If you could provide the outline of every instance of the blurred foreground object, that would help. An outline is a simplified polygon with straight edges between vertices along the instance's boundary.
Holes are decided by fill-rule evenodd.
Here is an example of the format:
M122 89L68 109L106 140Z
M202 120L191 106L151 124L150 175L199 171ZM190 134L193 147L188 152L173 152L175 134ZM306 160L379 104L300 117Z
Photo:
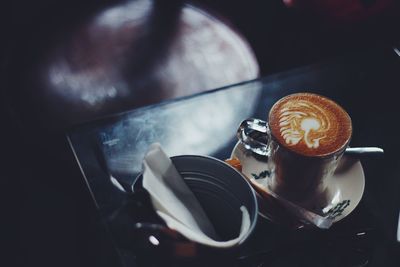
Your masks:
M188 95L255 78L259 75L259 67L254 55L247 42L225 22L194 6L184 5L179 1L165 1L135 0L126 2L100 10L71 31L58 37L54 45L47 49L40 61L27 71L28 78L24 77L18 82L23 93L24 99L18 99L23 121L37 121L46 127L62 128L85 121L174 98Z

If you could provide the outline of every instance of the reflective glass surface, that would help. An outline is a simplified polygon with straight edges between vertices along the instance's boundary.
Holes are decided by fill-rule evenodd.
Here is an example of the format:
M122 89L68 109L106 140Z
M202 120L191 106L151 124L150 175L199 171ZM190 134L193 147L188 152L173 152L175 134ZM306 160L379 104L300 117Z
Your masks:
M146 211L147 207L140 204L145 198L129 191L140 173L143 156L152 142L159 142L170 156L188 154L210 155L220 159L227 159L237 141L235 134L241 121L250 117L265 119L272 104L285 95L296 92L312 92L324 95L336 101L346 109L352 118L354 128L351 146L377 146L385 149L385 156L362 156L361 161L365 174L366 186L361 202L349 216L333 225L329 230L304 229L294 229L260 218L257 227L250 240L233 255L232 266L399 266L399 245L396 240L397 223L400 205L399 153L400 143L398 138L399 124L399 100L396 94L400 87L400 59L388 48L367 55L353 55L317 64L206 92L198 95L177 99L111 116L77 126L69 131L68 136L72 149L98 209L110 233L110 241L114 243L121 257L122 266L151 266L140 255L146 255L147 249L136 244L144 241L147 236L132 235L137 240L126 240L129 235L126 225L131 225L144 220L156 220ZM154 261L153 265L161 264Z

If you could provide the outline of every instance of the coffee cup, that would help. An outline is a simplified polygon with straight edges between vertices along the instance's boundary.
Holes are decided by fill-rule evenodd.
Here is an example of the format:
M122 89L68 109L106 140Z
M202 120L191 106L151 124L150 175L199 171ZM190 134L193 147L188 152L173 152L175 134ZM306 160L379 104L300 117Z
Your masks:
M316 198L323 198L327 185L327 181L333 174L344 152L348 146L352 135L352 126L350 117L344 109L332 100L317 94L307 93L296 93L285 97L277 101L269 112L267 121L251 118L244 120L239 127L237 134L239 140L247 150L252 151L253 161L262 161L268 171L267 188L275 194L287 200L308 208L311 203L316 203ZM322 203L320 199L317 203Z

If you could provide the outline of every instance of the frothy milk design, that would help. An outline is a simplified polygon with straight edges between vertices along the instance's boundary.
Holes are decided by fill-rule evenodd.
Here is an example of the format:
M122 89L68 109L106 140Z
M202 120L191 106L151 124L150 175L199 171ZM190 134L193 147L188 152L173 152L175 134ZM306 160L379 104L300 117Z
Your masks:
M315 149L319 147L320 141L326 137L326 133L330 127L328 116L325 111L318 106L306 100L299 100L295 101L290 101L284 104L279 114L279 122L280 132L286 143L290 146L294 146L303 141L309 149Z

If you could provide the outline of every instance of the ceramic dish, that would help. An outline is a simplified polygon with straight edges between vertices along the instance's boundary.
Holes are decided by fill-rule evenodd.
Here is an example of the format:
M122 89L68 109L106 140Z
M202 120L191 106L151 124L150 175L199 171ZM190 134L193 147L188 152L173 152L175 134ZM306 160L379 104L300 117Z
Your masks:
M327 196L328 202L323 204L321 203L315 203L315 207L320 207L319 214L328 214L333 218L333 222L338 222L347 216L356 208L360 201L364 192L365 182L364 172L361 164L359 160L353 157L343 156L333 176L328 181L326 196ZM236 158L241 162L242 168L242 172L252 185L259 191L265 186L267 186L268 179L268 170L266 170L266 164L262 159L254 157L252 152L246 150L242 144L239 141L235 146L231 154L231 158ZM264 217L269 217L264 210L264 213L260 206L260 214Z

